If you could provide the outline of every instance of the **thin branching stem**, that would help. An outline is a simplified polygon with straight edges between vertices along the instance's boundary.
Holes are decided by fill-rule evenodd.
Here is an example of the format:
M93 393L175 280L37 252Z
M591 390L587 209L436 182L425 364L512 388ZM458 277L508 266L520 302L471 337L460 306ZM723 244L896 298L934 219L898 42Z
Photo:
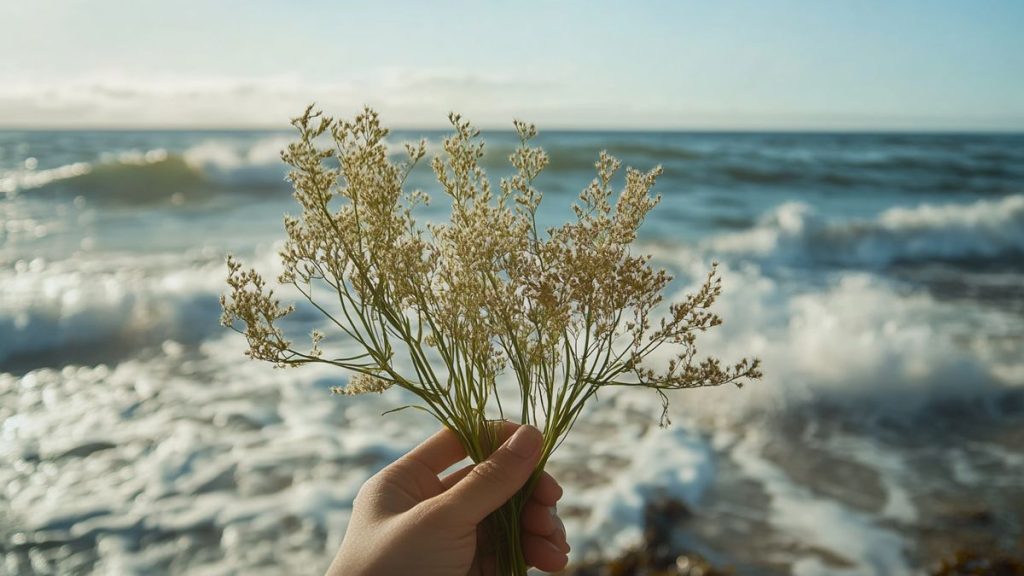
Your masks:
M374 111L366 109L351 121L333 120L311 106L293 122L299 139L282 152L302 215L284 218L288 238L282 253L281 283L293 286L341 337L330 340L314 329L311 350L304 352L287 340L277 323L295 308L282 306L259 274L228 258L228 293L222 299L222 323L246 335L250 357L287 367L324 362L355 374L341 393L381 392L395 385L419 397L423 409L457 434L474 462L486 460L498 442L491 415L512 415L543 430L542 459L525 490L492 516L488 532L510 538L508 547L499 549L499 575L526 573L518 538L520 510L542 469L599 390L609 386L649 388L660 395L667 418L667 391L744 382L761 377L759 361L744 359L728 367L715 358L698 359L695 335L722 323L710 310L722 286L715 266L693 294L670 306L658 324L650 323L671 277L629 253L638 229L659 198L649 194L662 169L641 172L627 168L621 192L612 192L621 163L603 151L595 164L597 175L572 207L576 219L541 233L536 220L543 194L532 186L549 161L544 151L529 144L537 129L515 120L521 143L509 159L515 171L495 192L479 164L484 149L477 130L455 113L449 117L454 131L430 163L440 190L451 199L449 222L422 226L414 218L415 207L428 201L427 194L403 189L425 152L425 142L406 146L409 160L396 164L388 151L387 134ZM511 369L521 405L505 410L498 384L505 369ZM322 344L356 344L362 354L325 356ZM666 366L649 366L655 351L673 352ZM331 295L321 300L320 285Z

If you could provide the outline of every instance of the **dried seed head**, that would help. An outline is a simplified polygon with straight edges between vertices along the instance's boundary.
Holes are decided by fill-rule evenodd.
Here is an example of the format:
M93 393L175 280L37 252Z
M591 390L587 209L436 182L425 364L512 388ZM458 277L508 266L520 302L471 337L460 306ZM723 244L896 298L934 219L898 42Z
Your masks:
M537 229L536 218L543 194L532 185L549 161L544 151L529 144L538 132L531 123L513 121L521 143L508 159L516 172L501 181L496 194L480 162L485 150L477 129L455 112L449 116L453 131L430 162L439 188L452 203L448 222L420 226L413 211L430 198L425 192L403 190L408 174L426 154L426 142L406 145L407 161L393 163L377 112L366 108L350 121L332 119L311 107L293 121L300 137L282 153L301 213L284 219L288 239L280 254L284 270L277 279L296 288L342 332L340 340L355 341L366 353L346 358L330 358L321 348L325 335L314 331L309 353L293 350L276 323L293 309L281 306L259 274L228 258L229 294L222 298L222 323L239 330L249 339L249 356L287 367L320 361L351 370L358 374L339 393L381 392L396 383L421 397L434 415L450 426L468 431L486 420L498 374L510 368L519 384L523 405L514 411L553 423L552 434L564 435L586 400L601 386L627 385L654 389L668 406L664 390L733 383L760 377L760 362L748 359L725 367L717 358L697 358L696 335L722 322L710 309L723 288L715 264L696 292L662 310L662 295L672 277L650 265L650 256L633 254L630 247L647 215L660 201L650 193L662 171L659 166L645 173L628 167L621 192L612 187L622 163L604 151L598 156L595 179L580 193L573 220L543 233ZM658 371L644 363L651 353L664 346L677 350L674 359ZM442 378L430 366L445 363Z

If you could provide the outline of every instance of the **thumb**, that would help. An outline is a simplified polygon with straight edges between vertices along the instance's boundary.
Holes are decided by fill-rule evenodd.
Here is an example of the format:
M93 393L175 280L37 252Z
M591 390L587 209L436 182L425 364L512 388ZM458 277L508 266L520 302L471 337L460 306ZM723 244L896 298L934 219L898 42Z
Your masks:
M511 498L526 483L539 461L543 435L534 426L523 425L485 461L475 466L468 475L444 494L444 505L460 519L477 524Z

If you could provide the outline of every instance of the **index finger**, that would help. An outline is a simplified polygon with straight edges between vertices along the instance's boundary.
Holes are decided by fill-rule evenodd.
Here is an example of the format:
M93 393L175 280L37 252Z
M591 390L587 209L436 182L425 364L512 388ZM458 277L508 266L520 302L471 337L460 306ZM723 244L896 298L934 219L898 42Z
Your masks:
M537 482L531 495L531 499L544 506L549 507L554 507L563 494L563 489L555 479L547 472L542 472Z

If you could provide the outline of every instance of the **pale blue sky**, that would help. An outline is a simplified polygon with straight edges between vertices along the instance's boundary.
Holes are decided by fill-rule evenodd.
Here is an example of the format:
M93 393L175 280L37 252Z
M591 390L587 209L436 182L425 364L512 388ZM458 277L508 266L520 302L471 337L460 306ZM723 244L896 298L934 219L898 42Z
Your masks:
M394 2L181 0L161 3L137 0L5 0L0 3L0 126L155 127L218 126L280 126L312 99L339 114L348 114L364 103L379 107L389 125L442 126L447 110L457 109L483 126L505 126L513 115L536 122L545 128L696 129L1024 130L1024 2L1009 0L768 1L553 2Z

